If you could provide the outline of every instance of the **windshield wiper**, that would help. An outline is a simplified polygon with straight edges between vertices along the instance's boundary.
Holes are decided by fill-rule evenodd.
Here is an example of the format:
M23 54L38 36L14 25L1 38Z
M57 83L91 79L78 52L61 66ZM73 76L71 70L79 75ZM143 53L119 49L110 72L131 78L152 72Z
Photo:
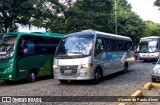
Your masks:
M67 52L70 53L77 54L86 55L81 52Z
M148 47L150 48L152 52L154 52L151 46Z

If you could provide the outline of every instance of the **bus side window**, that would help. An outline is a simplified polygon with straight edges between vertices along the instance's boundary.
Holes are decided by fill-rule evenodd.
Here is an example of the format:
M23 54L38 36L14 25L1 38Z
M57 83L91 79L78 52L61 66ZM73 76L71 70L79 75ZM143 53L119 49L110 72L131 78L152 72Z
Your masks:
M34 41L26 41L26 45L24 49L24 54L29 54L30 55L35 54L35 46Z
M111 39L111 44L110 42L111 46L111 51L118 51L118 49L117 40Z
M131 50L129 51L133 50L133 45L131 41L126 41L125 46L125 50Z
M132 50L134 50L134 47L132 42L130 41L129 40L129 45L130 45L129 49Z
M96 40L95 51L96 55L97 54L105 50L104 43L103 39L99 38Z
M106 39L105 37L105 43L106 51L110 51L110 44L109 39Z
M19 42L18 46L19 44L18 51L18 57L20 57L24 55L24 49L26 45L26 43L24 39L20 39Z
M123 51L123 44L121 40L118 40L118 47L119 51Z

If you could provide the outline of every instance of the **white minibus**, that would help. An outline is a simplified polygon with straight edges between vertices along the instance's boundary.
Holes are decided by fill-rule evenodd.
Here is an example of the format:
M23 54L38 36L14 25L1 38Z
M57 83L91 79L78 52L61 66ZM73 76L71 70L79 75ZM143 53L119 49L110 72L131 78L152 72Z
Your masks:
M87 30L89 31L84 31L73 33L67 35L62 39L61 40L56 50L55 54L53 67L54 71L54 78L59 80L61 83L65 83L72 80L93 80L94 83L99 83L102 79L104 76L118 72L123 70L125 73L130 65L130 64L134 63L134 49L133 44L131 38L124 36L117 35L91 30Z

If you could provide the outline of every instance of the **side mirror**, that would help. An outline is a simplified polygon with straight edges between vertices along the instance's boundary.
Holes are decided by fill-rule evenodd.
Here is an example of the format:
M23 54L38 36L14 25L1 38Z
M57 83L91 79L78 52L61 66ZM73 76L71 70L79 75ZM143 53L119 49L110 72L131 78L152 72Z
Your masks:
M18 54L18 58L22 58L20 57L24 56L24 51L23 51L26 45L26 41L24 39L20 39L19 43Z
M22 39L20 44L20 48L24 48L26 43L25 44L25 40L23 39Z

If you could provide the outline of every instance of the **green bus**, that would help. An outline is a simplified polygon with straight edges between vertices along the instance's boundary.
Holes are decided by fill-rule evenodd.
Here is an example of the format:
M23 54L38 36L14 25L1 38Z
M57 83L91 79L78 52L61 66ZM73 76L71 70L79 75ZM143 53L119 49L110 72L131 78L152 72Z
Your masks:
M53 63L53 59L55 51L56 48L61 38L65 37L64 36L63 34L51 33L48 32L42 33L35 32L35 33L12 32L11 32L4 34L0 42L0 80L5 80L3 81L8 82L15 81L23 79L28 79L29 82L34 82L36 79L38 77L50 75L53 76L53 69L52 67Z

